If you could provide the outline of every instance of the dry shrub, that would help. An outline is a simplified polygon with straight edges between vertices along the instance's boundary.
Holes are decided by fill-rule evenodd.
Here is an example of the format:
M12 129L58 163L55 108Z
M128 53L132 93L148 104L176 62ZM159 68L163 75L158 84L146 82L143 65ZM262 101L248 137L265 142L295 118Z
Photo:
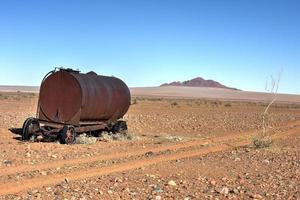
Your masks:
M271 146L273 142L273 141L270 137L266 136L267 137L261 137L253 138L253 143L256 148L266 148Z
M5 94L0 94L0 100L4 100L2 99L7 100L8 98L9 97Z
M232 104L229 102L228 102L223 105L226 107L232 107Z
M176 102L173 102L172 101L171 106L177 106L180 105Z
M277 96L279 85L281 78L281 73L279 73L277 79L272 76L271 75L270 83L267 79L265 89L269 92L270 96L270 100L269 98L268 101L270 103L264 104L265 108L263 113L262 114L262 131L258 137L253 139L253 143L256 148L262 148L269 147L272 143L273 142L269 135L268 134L269 125L270 121L269 116L269 111L270 107L274 104L277 99Z
M120 140L134 140L139 138L133 135L134 134L126 133L127 134L121 133L117 133L105 132L106 131L102 132L99 138L100 141L111 142L109 141Z

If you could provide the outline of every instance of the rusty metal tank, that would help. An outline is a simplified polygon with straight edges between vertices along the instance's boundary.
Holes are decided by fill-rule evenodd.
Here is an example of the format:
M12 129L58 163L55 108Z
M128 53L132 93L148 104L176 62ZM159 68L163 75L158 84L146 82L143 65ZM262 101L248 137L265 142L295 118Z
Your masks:
M90 72L85 74L69 69L60 69L59 71L55 71L46 77L45 78L42 83L40 89L37 117L41 120L57 123L62 123L66 124L79 125L82 123L107 122L113 122L123 117L128 110L130 105L130 91L126 84L121 80L115 77L111 77L98 75L94 72Z

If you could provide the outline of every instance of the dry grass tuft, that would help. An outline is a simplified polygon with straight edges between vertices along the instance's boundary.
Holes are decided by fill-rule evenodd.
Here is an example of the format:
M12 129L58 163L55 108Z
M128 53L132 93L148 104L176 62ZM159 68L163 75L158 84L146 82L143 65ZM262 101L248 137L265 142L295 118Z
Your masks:
M271 138L267 136L263 137L261 137L253 138L253 145L257 148L266 148L271 146L273 142L272 138Z

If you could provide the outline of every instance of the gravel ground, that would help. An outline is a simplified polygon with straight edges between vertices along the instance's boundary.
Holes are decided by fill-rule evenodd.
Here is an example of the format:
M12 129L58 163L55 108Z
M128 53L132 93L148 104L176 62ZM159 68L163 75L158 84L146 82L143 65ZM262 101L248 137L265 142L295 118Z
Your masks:
M233 142L227 138L232 136L248 139L251 144L250 132L258 133L261 126L261 113L264 107L260 104L254 103L225 102L200 100L189 100L139 99L131 107L125 118L128 122L130 133L139 138L132 140L117 140L97 141L93 138L79 142L75 145L63 145L55 143L24 143L15 138L8 128L21 126L26 117L34 116L36 109L37 95L26 95L22 93L7 96L0 99L0 185L4 186L13 183L17 187L19 181L29 181L38 178L47 181L57 175L64 175L60 183L45 185L41 182L41 186L25 190L13 195L2 195L0 199L156 199L256 199L300 199L300 130L299 126L300 110L297 106L275 106L270 111L270 133L278 133L285 137L277 137L270 148L257 149L249 145L235 148L230 146ZM88 178L82 178L73 181L68 179L68 173L79 171L82 175L89 175L91 168L99 167L121 166L129 162L145 159L145 163L160 157L168 157L185 152L190 153L208 148L215 148L209 142L185 147L185 143L213 137L221 137L228 142L227 150L187 158L173 159L166 161L122 170ZM165 148L169 145L180 145L172 150ZM25 171L35 166L42 166L45 168ZM70 165L55 166L68 161L72 161ZM155 153L156 149L164 149ZM12 169L17 170L8 173Z

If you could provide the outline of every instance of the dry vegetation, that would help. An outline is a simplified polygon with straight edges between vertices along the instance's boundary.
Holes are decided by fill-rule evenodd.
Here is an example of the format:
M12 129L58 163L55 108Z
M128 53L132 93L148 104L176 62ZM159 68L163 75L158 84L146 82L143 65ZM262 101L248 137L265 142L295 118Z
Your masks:
M140 139L119 141L99 141L93 144L62 145L54 143L25 143L13 138L16 136L7 130L11 127L20 127L27 116L35 116L38 94L19 93L0 93L0 199L158 199L287 199L300 199L300 159L300 106L296 104L275 104L270 107L269 114L269 133L274 143L271 147L262 149L254 149L251 143L252 139L262 128L262 114L267 103L211 100L205 99L173 99L142 97L133 97L131 107L125 118L128 122L130 134Z
M132 131L141 134L156 134L160 135L165 134L173 134L187 136L193 135L194 136L205 137L218 134L218 135L230 132L233 133L238 133L261 129L262 114L267 103L253 102L221 101L217 100L197 99L171 99L153 98L133 97L133 102L135 102L131 107L130 111L125 117L128 121ZM270 127L280 126L285 124L286 122L299 119L299 110L300 106L296 104L274 104L270 109Z

